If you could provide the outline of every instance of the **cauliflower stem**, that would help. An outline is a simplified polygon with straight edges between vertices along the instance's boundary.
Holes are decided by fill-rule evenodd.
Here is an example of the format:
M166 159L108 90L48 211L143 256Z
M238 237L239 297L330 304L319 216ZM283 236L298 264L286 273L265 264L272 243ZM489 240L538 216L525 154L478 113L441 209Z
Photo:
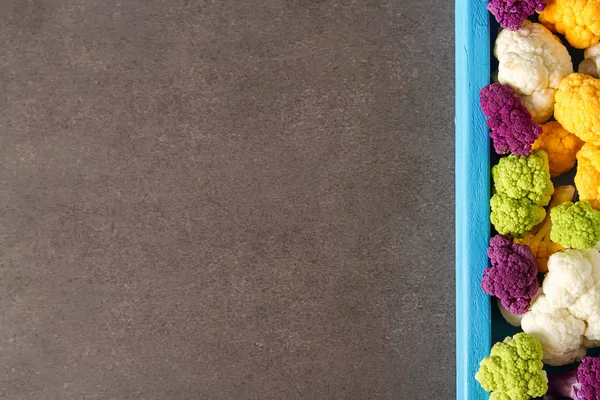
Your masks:
M587 200L595 209L600 210L600 148L589 143L586 143L577 154L578 166L575 178L575 182L580 200Z

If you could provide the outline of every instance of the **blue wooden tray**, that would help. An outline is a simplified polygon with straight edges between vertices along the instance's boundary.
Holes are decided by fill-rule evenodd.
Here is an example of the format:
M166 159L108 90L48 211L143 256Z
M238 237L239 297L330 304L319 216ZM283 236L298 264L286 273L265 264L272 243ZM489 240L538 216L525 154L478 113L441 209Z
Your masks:
M490 48L499 27L495 20L487 10L485 0L456 0L455 48L456 96L455 102L456 184L456 353L457 400L488 399L489 395L480 386L474 378L481 359L488 355L492 344L522 330L505 323L497 307L483 291L480 285L483 270L488 264L486 251L492 230L489 222L490 168L498 159L494 152L490 150L489 132L479 105L479 91L490 82L491 70L497 68L497 62L492 58ZM570 53L575 67L583 60L583 51L571 47L561 38ZM552 180L555 185L573 184L574 170ZM549 375L571 369L574 365L559 367L544 366ZM600 347L588 351L589 356L600 356Z
M488 399L488 395L474 379L480 360L488 354L491 346L492 326L490 298L481 290L480 283L483 270L488 264L486 252L490 235L489 209L490 187L490 148L488 131L479 104L479 92L490 80L490 22L485 0L456 0L455 8L455 109L455 149L456 253L456 359L457 399L465 400Z

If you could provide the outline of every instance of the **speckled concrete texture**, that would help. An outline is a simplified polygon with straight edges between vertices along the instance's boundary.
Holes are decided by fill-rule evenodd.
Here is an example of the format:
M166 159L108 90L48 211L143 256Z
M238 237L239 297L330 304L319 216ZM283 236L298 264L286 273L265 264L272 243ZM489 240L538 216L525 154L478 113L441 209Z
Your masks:
M452 2L387 0L2 0L0 6L0 399L7 400L402 399L450 399L454 397L453 108L453 25Z

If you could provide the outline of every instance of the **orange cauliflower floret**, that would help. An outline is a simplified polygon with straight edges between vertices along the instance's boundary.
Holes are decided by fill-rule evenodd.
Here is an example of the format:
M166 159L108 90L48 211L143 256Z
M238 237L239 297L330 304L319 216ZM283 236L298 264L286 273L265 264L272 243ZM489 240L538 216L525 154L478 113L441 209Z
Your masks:
M568 131L573 133L586 142L591 142L600 146L600 80L591 77L580 73L574 73L567 76L561 83L555 97L556 102L554 115L556 120Z
M571 170L574 166L576 162L576 154L584 143L579 138L566 130L557 121L551 121L542 126L542 133L534 143L531 150L543 149L548 154L550 173L553 178Z
M573 47L583 49L591 46L597 43L600 39L600 0L548 0L545 8L539 18L540 22L552 31L564 34L567 40Z
M595 209L600 210L600 148L588 143L587 142L577 154L578 166L575 178L575 182L580 199L589 201Z

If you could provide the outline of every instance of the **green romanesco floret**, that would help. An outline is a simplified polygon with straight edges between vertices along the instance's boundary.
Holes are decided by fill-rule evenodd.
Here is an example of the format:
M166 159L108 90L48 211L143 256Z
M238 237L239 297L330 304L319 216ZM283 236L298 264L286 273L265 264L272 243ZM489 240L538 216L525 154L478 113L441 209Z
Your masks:
M519 238L524 236L536 225L542 222L546 214L545 209L529 200L528 198L514 199L503 193L497 193L490 199L491 211L491 221L497 231L501 234Z
M489 399L504 400L527 400L544 395L548 389L548 379L542 363L543 354L541 342L526 333L518 333L512 337L508 337L502 342L496 343L492 348L489 356L480 361L480 367L475 376L476 379L487 392L493 392Z
M515 199L527 198L533 203L543 206L548 204L554 190L549 169L548 154L541 150L537 150L532 152L530 156L517 156L512 154L499 160L498 164L492 168L492 174L494 181L496 192L504 193L508 196Z
M553 208L550 213L552 224L551 235L550 237L553 242L561 244L562 246L577 249L589 249L595 247L600 241L600 211L595 210L588 201L580 201L576 203L567 202Z

